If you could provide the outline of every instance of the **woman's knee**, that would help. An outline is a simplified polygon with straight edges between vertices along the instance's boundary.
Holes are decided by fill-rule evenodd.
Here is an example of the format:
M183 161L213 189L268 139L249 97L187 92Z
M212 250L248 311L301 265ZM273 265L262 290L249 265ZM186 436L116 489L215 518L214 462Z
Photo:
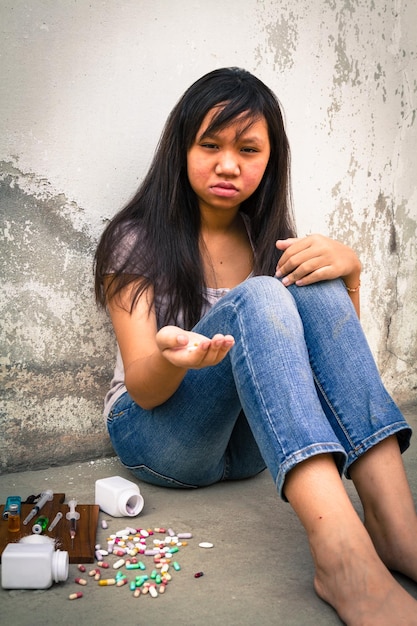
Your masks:
M270 305L276 301L282 302L285 301L294 306L294 301L292 296L288 290L277 278L269 276L256 276L248 279L236 287L231 293L239 297L243 297L253 301L257 305L265 303Z

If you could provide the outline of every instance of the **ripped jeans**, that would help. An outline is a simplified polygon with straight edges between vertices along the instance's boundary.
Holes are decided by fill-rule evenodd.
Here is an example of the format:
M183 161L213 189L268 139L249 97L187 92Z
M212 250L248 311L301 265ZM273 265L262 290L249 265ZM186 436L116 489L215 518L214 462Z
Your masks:
M176 392L165 402L152 410L143 410L125 393L115 403L107 419L109 434L114 448L122 463L139 479L157 485L176 487L199 487L225 480L247 478L268 467L281 498L286 474L299 463L315 455L332 453L339 470L349 476L349 466L374 445L395 433L402 452L409 446L411 430L383 385L353 306L341 280L327 281L303 287L284 287L277 278L263 276L250 278L222 297L195 327L195 331L209 337L216 333L231 334L235 339L235 346L218 365L198 370L189 370Z

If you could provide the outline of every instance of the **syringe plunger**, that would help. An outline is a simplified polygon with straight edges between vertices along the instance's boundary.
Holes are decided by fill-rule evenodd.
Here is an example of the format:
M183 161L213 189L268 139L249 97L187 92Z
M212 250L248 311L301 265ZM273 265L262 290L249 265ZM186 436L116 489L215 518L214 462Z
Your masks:
M30 512L27 516L23 522L24 525L28 524L28 523L41 509L45 505L47 501L53 500L53 490L47 490L42 492L40 497L37 503Z
M80 513L75 510L75 509L77 505L77 500L73 499L68 502L69 512L67 512L66 517L69 520L73 519L78 520L80 517Z

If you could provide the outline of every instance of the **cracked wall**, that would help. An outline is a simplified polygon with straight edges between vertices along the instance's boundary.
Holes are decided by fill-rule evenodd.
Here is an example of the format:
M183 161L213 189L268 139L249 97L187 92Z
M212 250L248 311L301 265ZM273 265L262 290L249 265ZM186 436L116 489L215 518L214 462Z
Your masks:
M32 466L56 465L75 458L101 456L110 450L103 423L99 418L101 406L100 399L108 383L110 368L102 357L114 354L114 344L107 319L97 314L93 301L91 280L94 243L84 228L76 228L68 216L79 211L78 207L67 200L63 194L53 195L45 181L37 181L33 175L26 176L10 163L2 162L0 184L2 285L0 308L2 323L0 364L2 376L0 464L2 468L22 469Z
M417 69L415 40L417 4L410 0L246 0L244 13L241 1L157 0L151 3L109 0L103 2L36 0L30 2L3 0L0 7L1 24L0 59L2 114L0 121L0 259L2 264L0 301L1 325L0 471L47 466L112 454L101 415L103 397L111 376L115 346L109 323L93 302L92 261L95 245L104 224L132 194L146 170L166 116L185 89L204 72L227 65L239 65L253 71L275 91L283 104L292 151L294 201L300 235L319 231L353 245L363 262L362 295L362 322L384 381L392 395L401 402L416 401L417 371L416 175L415 170Z

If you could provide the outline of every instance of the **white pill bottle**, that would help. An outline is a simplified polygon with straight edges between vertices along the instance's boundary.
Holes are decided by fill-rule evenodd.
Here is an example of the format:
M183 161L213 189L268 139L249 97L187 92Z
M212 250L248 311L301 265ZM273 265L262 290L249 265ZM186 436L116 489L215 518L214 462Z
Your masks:
M4 589L47 589L55 582L66 581L68 577L69 561L69 556L67 551L55 550L54 541L47 537L42 537L37 534L23 538L19 543L9 543L2 553L1 572L1 584Z
M142 510L144 505L144 500L137 485L119 476L114 476L107 478L97 480L95 484L95 503L105 512L114 517L122 517L126 516L131 517L137 516Z

